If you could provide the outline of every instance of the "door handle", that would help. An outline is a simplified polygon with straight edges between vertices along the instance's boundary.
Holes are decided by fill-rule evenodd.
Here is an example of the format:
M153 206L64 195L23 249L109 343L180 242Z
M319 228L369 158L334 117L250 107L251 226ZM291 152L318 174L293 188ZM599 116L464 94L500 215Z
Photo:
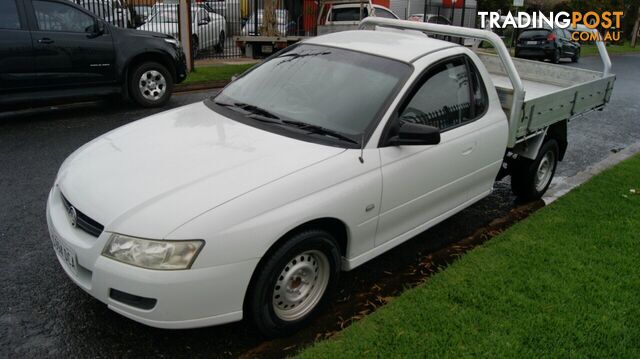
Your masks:
M465 149L460 153L464 156L471 154L475 148L476 147L476 143L475 142L471 144L469 144Z
M38 40L38 43L45 44L50 44L54 43L54 40L53 40L49 38L42 38Z

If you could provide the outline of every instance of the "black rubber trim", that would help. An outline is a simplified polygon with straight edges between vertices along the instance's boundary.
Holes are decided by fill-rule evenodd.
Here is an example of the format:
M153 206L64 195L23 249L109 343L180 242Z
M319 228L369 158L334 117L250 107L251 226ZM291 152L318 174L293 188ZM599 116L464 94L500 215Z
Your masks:
M157 303L157 299L143 297L131 294L111 288L110 289L109 297L114 300L127 305L137 308L145 310L150 310L154 308Z

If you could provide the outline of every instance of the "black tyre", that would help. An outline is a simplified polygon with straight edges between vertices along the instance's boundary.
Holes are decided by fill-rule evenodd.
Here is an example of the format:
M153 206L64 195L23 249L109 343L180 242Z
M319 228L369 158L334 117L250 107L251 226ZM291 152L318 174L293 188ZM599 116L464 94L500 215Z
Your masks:
M522 158L513 163L514 167L511 172L511 184L512 192L517 196L518 200L526 202L536 200L542 197L548 188L552 180L556 170L559 157L559 148L558 144L555 140L551 139L545 142L541 147L535 160L531 160Z
M129 80L129 92L134 101L144 107L156 107L164 105L170 99L173 88L173 78L167 69L159 63L153 62L144 62L132 70Z
M256 270L246 302L246 310L260 332L269 337L288 335L306 325L327 303L334 289L340 275L340 253L334 237L323 230L306 230L294 235L272 252Z
M192 48L192 55L193 59L196 59L199 54L200 49L199 46L199 41L198 37L194 35L195 36L192 36L191 44Z
M218 53L222 53L224 50L224 46L226 38L225 32L223 31L221 31L219 35L218 43L215 45L214 50Z
M578 49L575 54L571 57L571 61L575 63L579 61L580 55L580 49Z
M551 60L554 64L558 64L560 61L560 50L558 49L557 48L554 52L552 57Z

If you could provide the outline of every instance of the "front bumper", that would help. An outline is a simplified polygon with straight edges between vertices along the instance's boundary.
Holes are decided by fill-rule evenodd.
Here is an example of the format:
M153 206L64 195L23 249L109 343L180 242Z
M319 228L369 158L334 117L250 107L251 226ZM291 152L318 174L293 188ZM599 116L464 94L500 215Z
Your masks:
M148 270L115 261L100 255L111 233L104 232L97 238L71 225L61 199L60 191L55 186L50 193L47 203L47 221L50 234L54 236L74 253L76 258L76 266L75 270L62 258L56 254L61 265L66 273L78 286L97 299L105 303L112 310L131 319L150 326L162 328L193 328L220 324L241 320L244 296L254 269L259 259L226 265L171 271ZM151 307L124 303L120 294L124 292L129 295L153 300Z
M175 63L176 75L175 83L181 83L185 80L186 80L188 74L187 67L187 61L186 56L181 48L178 51L178 55Z

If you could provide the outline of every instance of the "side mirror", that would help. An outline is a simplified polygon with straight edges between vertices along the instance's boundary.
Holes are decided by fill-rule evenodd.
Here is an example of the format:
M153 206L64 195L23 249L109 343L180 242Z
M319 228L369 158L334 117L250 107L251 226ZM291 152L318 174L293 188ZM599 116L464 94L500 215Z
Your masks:
M388 143L395 146L408 145L435 145L440 143L440 133L439 129L431 126L413 123L404 123L398 130L395 136L393 136L389 139Z
M98 20L95 20L92 33L88 35L86 35L90 38L95 38L104 34L106 30L105 29L105 25L102 21Z
M200 20L198 23L198 26L201 26L206 25L210 22L206 19L202 19L204 20Z

